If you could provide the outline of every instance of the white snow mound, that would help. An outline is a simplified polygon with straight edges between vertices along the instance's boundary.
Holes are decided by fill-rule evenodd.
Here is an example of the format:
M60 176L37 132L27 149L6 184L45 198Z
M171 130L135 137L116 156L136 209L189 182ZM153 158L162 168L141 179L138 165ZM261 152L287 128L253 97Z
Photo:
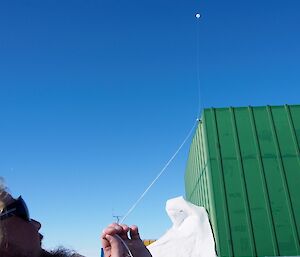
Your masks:
M177 197L167 201L166 206L166 211L172 222L173 226L160 238L155 242L148 246L148 248L153 257L216 257L215 244L208 216L204 207L197 206L189 202L185 201L183 197Z

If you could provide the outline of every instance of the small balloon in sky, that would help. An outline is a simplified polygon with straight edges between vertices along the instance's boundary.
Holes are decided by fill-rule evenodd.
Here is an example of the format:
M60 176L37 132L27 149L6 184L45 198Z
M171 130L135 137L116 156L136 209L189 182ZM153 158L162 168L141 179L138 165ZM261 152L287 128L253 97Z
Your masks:
M198 13L194 16L198 19L202 16L200 15L202 14Z

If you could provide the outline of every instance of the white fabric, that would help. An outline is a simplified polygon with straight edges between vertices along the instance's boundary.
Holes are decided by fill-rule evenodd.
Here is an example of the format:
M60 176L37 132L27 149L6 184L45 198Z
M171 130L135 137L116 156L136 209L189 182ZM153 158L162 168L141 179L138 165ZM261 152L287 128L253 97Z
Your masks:
M160 238L155 242L148 246L149 249L153 257L216 257L215 248L215 244L207 213L205 208L197 206L184 200L183 197L177 197L167 201L166 206L166 210L173 224L173 226Z

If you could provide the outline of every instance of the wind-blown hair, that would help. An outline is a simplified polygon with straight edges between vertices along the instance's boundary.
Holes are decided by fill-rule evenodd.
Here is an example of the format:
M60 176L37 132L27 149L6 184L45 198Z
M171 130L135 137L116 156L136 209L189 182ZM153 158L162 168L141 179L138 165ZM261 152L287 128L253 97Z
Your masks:
M7 194L7 187L5 186L5 182L3 177L0 177L0 211L5 207L4 200L6 198Z
M0 177L0 192L5 188L4 183L5 185L3 177Z
M6 191L6 187L4 181L4 180L1 176L0 178L0 212L2 211L5 206L4 201L5 195L7 194ZM0 221L0 249L1 247L1 246L3 238L3 230L1 222L1 219Z
M50 251L51 252L43 251L40 257L85 257L79 254L74 251L66 249L62 247L59 247L58 249Z
M0 193L3 191L5 191L6 187L5 185L4 178L0 176Z

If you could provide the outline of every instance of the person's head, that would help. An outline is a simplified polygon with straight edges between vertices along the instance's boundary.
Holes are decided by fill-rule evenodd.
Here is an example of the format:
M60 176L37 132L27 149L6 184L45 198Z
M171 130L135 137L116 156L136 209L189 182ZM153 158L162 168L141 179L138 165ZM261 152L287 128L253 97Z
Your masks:
M0 177L0 257L84 257L71 250L60 248L49 252L41 248L41 241L43 237L39 232L41 225L38 221L31 219L25 202L21 197L14 199L8 191L8 190L5 186L3 178Z
M7 189L4 184L3 179L0 178L0 256L7 257L24 256L39 257L42 251L41 246L41 241L42 237L39 233L39 229L41 228L41 224L38 222L30 218L26 205L22 198L15 199L9 194Z

